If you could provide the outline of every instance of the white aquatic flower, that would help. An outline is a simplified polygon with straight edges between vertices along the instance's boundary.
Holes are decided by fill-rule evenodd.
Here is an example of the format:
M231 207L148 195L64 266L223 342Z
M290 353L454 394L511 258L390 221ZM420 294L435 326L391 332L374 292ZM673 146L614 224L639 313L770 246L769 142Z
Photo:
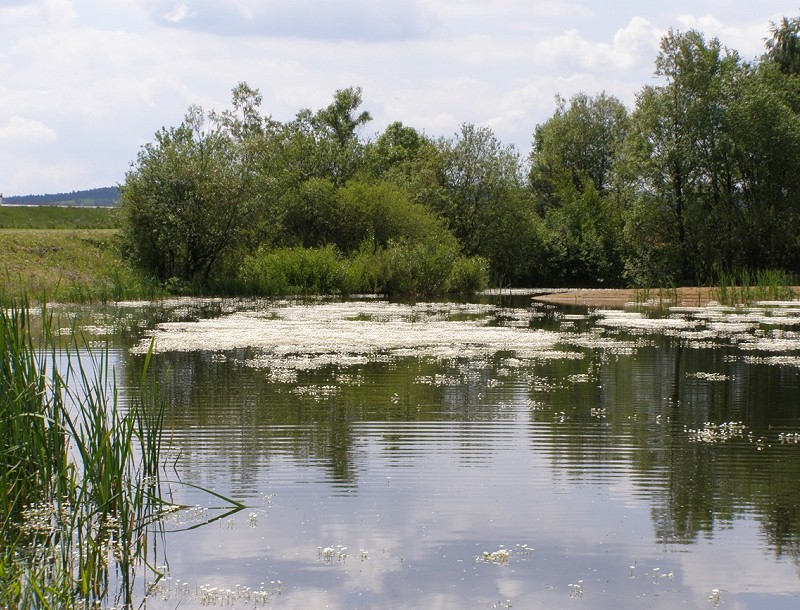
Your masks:
M570 589L570 597L577 598L582 598L584 593L583 586L583 580L581 579L575 583L571 583L568 585Z

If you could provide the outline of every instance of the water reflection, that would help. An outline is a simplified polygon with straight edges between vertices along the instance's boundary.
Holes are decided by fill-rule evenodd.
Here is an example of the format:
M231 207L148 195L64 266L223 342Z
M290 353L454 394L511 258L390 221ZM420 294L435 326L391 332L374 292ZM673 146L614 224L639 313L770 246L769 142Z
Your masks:
M160 327L179 334L172 348L156 356L180 477L247 503L251 508L201 528L170 534L168 554L175 578L189 585L167 584L152 607L198 607L204 586L227 590L239 583L253 594L263 587L270 607L490 607L509 602L516 607L561 607L578 595L589 607L697 607L727 602L736 607L774 607L798 601L800 462L799 367L760 358L763 353L794 357L798 351L753 350L750 338L793 340L792 318L722 323L722 314L677 312L669 318L536 308L506 301L501 306L427 306L409 309L372 302L346 318L360 326L358 340L299 357L289 336L276 340L277 348L262 340L295 304L249 304L251 331L263 333L257 345L180 349L181 336L190 345L200 321L234 317L237 307L222 303L196 311L183 304L178 316L154 314L145 325L127 320L126 346L146 345L140 330L168 321L182 324ZM404 323L437 338L416 353L397 331ZM210 504L205 495L176 486L180 502ZM296 319L313 326L313 310L287 313L281 333ZM480 560L482 553L510 549L507 566ZM369 325L395 323L382 344ZM351 327L326 313L325 333ZM305 336L294 341L307 351L311 341ZM325 547L337 550L330 557L319 554Z

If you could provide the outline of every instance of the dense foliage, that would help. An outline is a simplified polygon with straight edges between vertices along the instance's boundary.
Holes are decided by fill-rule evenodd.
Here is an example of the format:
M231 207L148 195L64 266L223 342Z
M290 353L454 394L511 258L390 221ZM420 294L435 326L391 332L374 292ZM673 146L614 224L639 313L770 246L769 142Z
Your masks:
M667 33L655 62L656 84L643 87L632 111L607 93L559 98L554 116L534 129L532 152L527 157L500 142L489 128L465 123L453 137L435 139L396 121L370 141L359 136L372 117L362 107L360 88L337 90L330 105L317 111L302 108L291 122L282 123L260 113L261 95L243 82L234 89L232 109L219 114L192 107L180 127L161 130L141 151L121 190L128 251L146 272L171 285L263 293L287 291L427 293L480 288L488 278L501 285L657 285L706 284L744 272L773 268L796 276L800 266L800 20L787 18L772 27L763 57L750 62L696 31Z

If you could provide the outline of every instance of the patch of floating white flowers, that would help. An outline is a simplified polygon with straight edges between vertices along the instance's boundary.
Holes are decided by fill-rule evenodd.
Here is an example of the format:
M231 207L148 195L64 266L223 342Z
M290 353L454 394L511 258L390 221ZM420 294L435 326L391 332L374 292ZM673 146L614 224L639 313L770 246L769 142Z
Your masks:
M513 550L500 545L498 549L494 551L485 551L475 559L482 563L487 563L504 566L508 564L512 558L512 554L521 557L529 555L535 550L526 544L517 544Z
M204 584L199 586L191 584L187 581L167 577L151 589L150 596L158 595L162 601L169 601L174 596L182 601L193 598L197 600L201 606L235 606L243 603L253 607L259 607L265 605L273 598L282 593L282 581L274 580L269 583L263 582L256 588L237 584L232 588Z
M687 373L687 377L709 381L726 381L731 379L731 377L727 375L719 373L705 372L697 372L693 373Z
M711 422L704 422L703 427L694 429L690 428L685 429L689 436L689 439L694 442L713 443L725 442L733 438L742 438L746 429L745 423L739 421L732 421L719 424L715 424Z
M40 502L26 505L21 512L22 519L21 531L31 536L31 540L26 550L37 560L48 563L62 561L68 564L78 564L81 559L88 557L88 549L72 540L63 540L53 545L41 544L42 540L59 536L63 529L61 524L68 523L77 517L73 514L73 507L66 503L61 505L56 502ZM106 514L100 519L92 519L89 525L89 534L94 543L99 545L104 556L118 558L123 555L124 549L121 542L119 518L113 514Z
M337 545L336 547L329 546L323 547L318 545L317 549L318 559L328 564L335 562L345 562L349 556L347 547L345 546ZM369 552L364 549L359 549L359 557L360 561L366 561L369 557Z

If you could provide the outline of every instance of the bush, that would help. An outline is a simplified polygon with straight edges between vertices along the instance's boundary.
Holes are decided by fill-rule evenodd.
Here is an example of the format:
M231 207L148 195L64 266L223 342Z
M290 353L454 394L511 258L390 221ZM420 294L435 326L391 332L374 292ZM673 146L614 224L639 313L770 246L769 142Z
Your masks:
M339 190L338 195L341 217L341 225L335 239L341 250L348 253L364 247L364 242L369 241L375 249L390 247L391 243L399 241L418 242L429 240L452 239L447 230L431 211L423 205L412 201L406 192L391 182L374 182L366 180L351 180L347 185Z
M306 294L356 294L429 295L450 292L473 292L484 288L488 282L488 264L484 258L459 256L456 242L426 240L416 244L402 239L375 251L367 241L352 257L343 258L334 246L310 249L300 247L269 250L263 249L245 260L240 271L239 290L252 294L267 295Z
M447 292L458 293L473 293L483 290L488 286L489 268L488 261L482 257L477 256L473 257L467 257L461 256L454 261L448 281Z
M183 282L205 286L213 279L225 275L229 267L252 242L257 208L250 182L242 177L241 160L244 150L240 143L233 139L216 119L208 119L196 107L188 113L183 123L177 128L163 129L156 134L156 140L141 149L121 188L120 220L126 253L147 276L153 276L162 282L174 277Z
M374 252L371 244L365 241L360 249L346 261L345 267L342 279L342 293L347 294L377 294L383 291L382 273L379 253Z
M334 246L312 249L299 247L270 250L262 249L245 260L241 272L241 277L244 287L248 292L265 295L290 294L327 294L340 292L342 287L345 264Z
M452 268L458 253L454 243L450 244L431 240L413 244L407 241L394 242L377 254L382 291L388 294L414 295L423 294L444 294L447 290Z

